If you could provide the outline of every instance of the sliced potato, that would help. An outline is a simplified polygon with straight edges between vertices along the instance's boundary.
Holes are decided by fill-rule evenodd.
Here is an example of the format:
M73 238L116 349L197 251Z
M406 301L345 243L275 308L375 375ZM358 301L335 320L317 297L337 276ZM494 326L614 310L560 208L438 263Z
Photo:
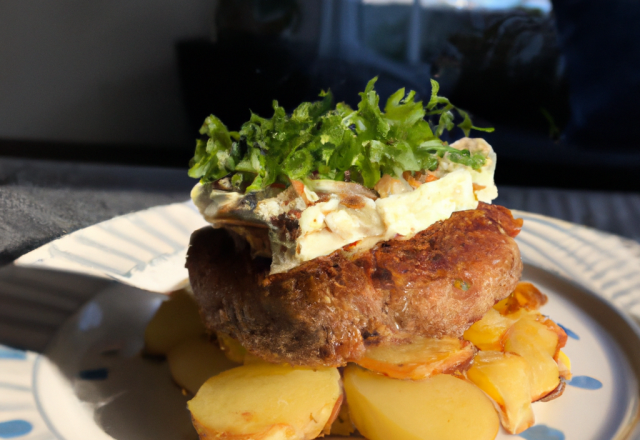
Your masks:
M203 337L197 337L184 340L172 348L167 354L167 358L172 377L181 386L194 395L200 387L207 379L224 371L238 366L238 364L228 359L220 348Z
M386 377L351 364L344 370L344 385L352 421L363 436L370 440L459 440L463 439L484 440L494 440L499 428L499 419L491 400L477 387L466 380L445 374L436 375L422 381L399 380Z
M559 369L559 376L565 380L569 380L572 378L571 367L571 362L568 356L564 352L558 351L557 361Z
M499 411L502 426L509 434L517 434L531 427L535 421L534 415L531 404L531 393L529 379L531 368L527 362L519 355L512 353L504 353L497 351L479 351L475 357L473 365L467 372L467 377L494 400Z
M225 333L217 332L217 339L220 347L228 358L233 361L239 363L243 363L245 356L247 353L246 349L235 339Z
M267 363L267 362L260 358L247 352L244 356L244 358L243 362L246 366L246 364L260 363Z
M144 336L145 346L145 351L150 354L167 354L171 348L187 338L199 336L205 334L205 328L201 321L197 305L191 295L183 289L172 293L167 300L162 303L154 316L146 327Z
M253 363L228 370L206 381L192 400L187 403L192 416L194 426L202 439L215 438L231 438L235 440L287 439L292 440L305 440L315 438L321 434L333 416L337 415L336 405L342 397L339 371L335 368L318 368L314 369L263 363Z
M505 336L504 351L515 353L523 357L531 367L530 383L531 389L531 400L535 401L542 398L557 388L560 381L559 367L554 358L558 350L559 338L557 333L549 329L547 325L539 320L546 319L541 315L527 315L520 319L510 328Z
M455 338L446 338L438 339L432 338L416 337L403 344L373 347L368 347L363 358L359 359L357 363L366 368L393 378L419 380L424 379L436 374L453 372L457 370L466 370L476 352L473 345L465 341Z
M498 311L503 315L506 315L514 313L522 309L529 311L536 311L540 309L540 307L547 303L548 299L546 295L544 294L532 284L528 282L519 282L513 292L506 298L494 305L494 309Z
M558 338L558 341L556 346L553 355L554 360L558 361L558 357L560 353L560 349L564 347L568 339L568 336L564 330L560 326L550 319L544 316L539 314L537 317L537 321L541 323L547 327L547 329L556 334Z
M496 304L479 320L466 330L463 337L481 350L492 351L503 351L504 337L508 329L517 321L527 315L541 316L538 312L539 308L547 302L547 296L538 290L533 284L526 282L520 282L509 296Z
M481 350L486 350L501 351L503 348L503 336L516 320L518 316L504 316L494 309L490 309L483 317L468 328L463 335L464 339L471 342Z
M547 297L534 286L530 283L524 282L520 282L509 296L499 302L491 309L478 321L473 324L464 334L464 339L468 340L481 350L494 351L499 351L503 350L503 337L508 329L519 319L523 316L531 312L535 313L540 307L546 303Z
M340 412L343 406L344 400L344 393L342 393L334 405L332 412L330 416L322 430L320 437L330 434L334 423L337 419Z
M336 418L333 422L330 429L330 435L349 436L356 431L355 430L349 414L349 410L348 405L345 400L341 406L338 414Z

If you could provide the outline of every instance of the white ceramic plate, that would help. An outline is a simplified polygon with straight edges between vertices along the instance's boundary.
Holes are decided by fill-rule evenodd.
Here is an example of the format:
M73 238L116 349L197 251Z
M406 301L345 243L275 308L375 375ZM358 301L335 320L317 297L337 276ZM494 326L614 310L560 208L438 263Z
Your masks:
M0 347L0 439L15 438L22 440L151 439L196 439L185 404L187 399L171 381L166 362L140 357L144 327L164 297L138 288L160 291L170 290L185 279L182 263L189 233L203 224L191 204L185 203L156 208L115 219L74 233L21 258L18 263L22 265L72 270L115 279L128 284L114 283L98 294L63 325L43 355ZM534 214L514 212L525 219L525 226L518 240L526 266L523 278L533 282L551 297L543 311L566 328L571 336L565 350L572 361L575 378L561 398L551 402L534 404L537 425L519 436L499 435L499 439L570 440L640 439L640 433L634 430L638 411L640 367L640 332L632 319L640 317L640 245L612 235Z

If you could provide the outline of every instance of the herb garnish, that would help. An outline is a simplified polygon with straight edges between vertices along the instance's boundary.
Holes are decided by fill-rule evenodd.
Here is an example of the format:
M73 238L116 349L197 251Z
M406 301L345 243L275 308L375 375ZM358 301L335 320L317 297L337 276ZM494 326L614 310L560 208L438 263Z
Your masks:
M415 91L405 94L405 88L400 89L389 97L382 112L379 106L379 96L373 88L378 77L369 80L356 111L341 102L333 108L331 92L321 92L321 101L301 103L290 116L274 101L274 116L269 119L251 113L250 120L243 124L239 132L230 132L218 118L212 115L207 117L199 132L209 138L197 140L195 155L190 164L189 175L206 183L230 176L233 186L237 188L246 187L247 192L263 189L276 182L287 184L292 180L300 180L312 176L321 179L344 180L346 171L351 180L372 188L385 173L398 177L404 171L436 170L439 158L448 153L451 161L479 170L485 161L484 155L450 147L439 138L445 132L454 129L454 110L464 119L458 126L468 136L471 129L490 132L493 128L480 128L473 126L467 113L453 106L447 98L438 96L439 84L431 79L432 93L429 101L425 106L421 101L415 102Z

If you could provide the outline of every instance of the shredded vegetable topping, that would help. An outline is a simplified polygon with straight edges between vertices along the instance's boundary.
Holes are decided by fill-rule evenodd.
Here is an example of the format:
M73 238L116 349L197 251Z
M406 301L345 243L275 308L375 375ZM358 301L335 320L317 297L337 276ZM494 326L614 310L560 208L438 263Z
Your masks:
M313 179L352 180L372 189L384 173L400 177L404 171L436 170L439 158L447 153L451 161L479 170L487 159L481 154L450 147L439 138L445 130L450 131L455 127L453 111L457 112L464 120L457 126L468 136L471 129L491 132L493 128L480 128L473 126L468 114L452 105L447 98L438 96L439 84L432 79L432 92L429 103L415 102L415 91L405 94L404 87L390 96L383 110L379 108L379 96L373 88L377 78L373 78L367 85L356 110L343 103L333 106L332 92L321 92L321 101L301 103L289 116L275 100L273 118L267 119L252 113L249 121L243 124L239 132L228 131L224 124L213 114L206 119L199 133L208 137L197 141L195 155L190 164L189 175L206 183L230 176L233 187L247 192L261 190L274 183L288 184L293 180Z

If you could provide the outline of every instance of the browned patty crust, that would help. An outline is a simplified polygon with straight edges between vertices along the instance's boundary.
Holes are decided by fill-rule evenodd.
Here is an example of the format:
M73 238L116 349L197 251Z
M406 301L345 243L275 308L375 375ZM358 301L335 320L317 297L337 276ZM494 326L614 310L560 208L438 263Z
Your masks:
M522 224L504 207L480 203L477 209L454 213L449 219L438 222L408 240L395 239L380 243L370 250L351 255L341 250L307 262L285 273L269 275L270 260L250 257L248 246L238 246L226 230L207 227L193 233L186 263L196 298L201 308L201 314L208 329L225 333L237 339L250 352L266 360L301 365L339 366L361 357L367 343L387 344L399 337L418 335L428 337L461 336L468 327L514 289L523 269L518 247L514 239Z

